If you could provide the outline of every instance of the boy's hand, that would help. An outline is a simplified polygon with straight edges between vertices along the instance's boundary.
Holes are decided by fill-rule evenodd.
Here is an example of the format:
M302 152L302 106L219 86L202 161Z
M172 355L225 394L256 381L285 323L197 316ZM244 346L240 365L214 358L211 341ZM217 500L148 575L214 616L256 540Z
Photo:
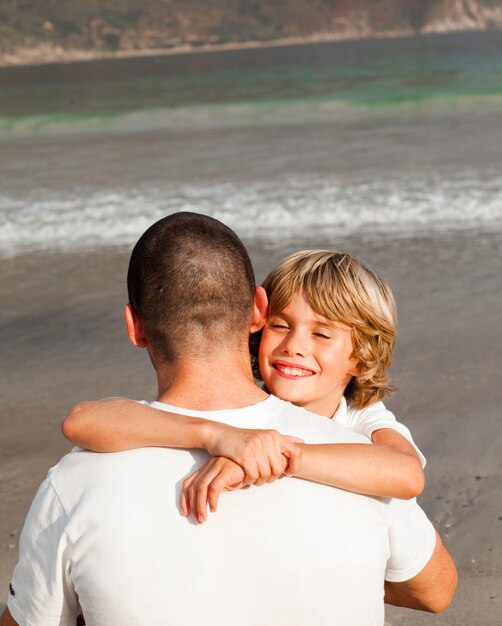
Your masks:
M207 441L206 449L213 457L227 457L242 467L245 473L248 484L261 485L284 474L288 476L298 473L301 468L301 448L298 444L303 443L302 439L283 435L274 430L245 429L237 428L222 424L211 425ZM287 462L284 467L284 458Z
M192 514L195 520L202 524L207 518L207 509L208 503L211 512L215 512L217 508L218 498L223 491L239 489L250 483L245 483L245 473L242 467L233 461L225 457L214 457L185 480L183 484L180 502L181 511L184 516Z
M214 457L185 480L183 484L180 502L181 511L184 516L192 515L199 523L203 523L207 518L207 509L208 505L211 512L216 512L219 495L223 492L247 487L251 484L263 485L261 478L254 482L245 474L244 470L240 465L225 457ZM272 482L284 474L288 464L288 459L282 455L281 469L276 474L270 475L266 482Z

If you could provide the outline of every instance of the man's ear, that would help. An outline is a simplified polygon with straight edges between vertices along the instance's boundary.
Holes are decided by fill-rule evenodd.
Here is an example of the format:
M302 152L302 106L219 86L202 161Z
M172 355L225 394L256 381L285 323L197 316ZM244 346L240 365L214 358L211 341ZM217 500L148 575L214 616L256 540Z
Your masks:
M268 312L268 298L265 289L259 285L255 291L253 316L250 328L251 333L257 332L263 328L267 320Z
M148 342L144 334L140 320L128 302L125 307L124 311L127 333L130 340L133 345L140 348L146 347Z

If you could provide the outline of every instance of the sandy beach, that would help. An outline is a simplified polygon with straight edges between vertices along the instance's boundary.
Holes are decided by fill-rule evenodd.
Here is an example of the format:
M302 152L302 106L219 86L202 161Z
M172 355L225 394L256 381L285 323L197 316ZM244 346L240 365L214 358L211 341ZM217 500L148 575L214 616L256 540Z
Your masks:
M466 232L396 238L320 238L317 245L343 248L361 256L389 279L397 294L400 330L394 373L401 389L389 404L412 431L427 459L427 488L420 501L458 562L460 582L456 599L448 612L438 616L388 608L386 622L389 626L448 625L463 626L499 624L502 607L502 543L501 448L502 434L499 424L498 375L501 297L502 239L501 232ZM58 427L68 408L79 400L110 395L126 395L137 398L153 397L155 391L153 374L145 354L130 347L123 332L122 307L125 301L125 275L129 249L109 248L63 254L33 253L2 260L0 339L2 346L0 476L0 605L6 602L8 580L16 559L19 533L31 499L47 471L68 449ZM248 241L259 280L287 252L305 247L300 239L281 245Z

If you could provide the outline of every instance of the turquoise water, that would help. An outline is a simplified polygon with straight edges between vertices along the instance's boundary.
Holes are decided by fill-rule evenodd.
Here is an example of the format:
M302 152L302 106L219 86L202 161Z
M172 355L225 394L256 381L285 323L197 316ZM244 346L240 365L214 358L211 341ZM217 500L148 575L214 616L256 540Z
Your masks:
M122 113L141 110L182 108L205 105L215 105L326 101L366 107L378 107L436 99L502 95L502 32L342 42L159 57L53 65L35 68L8 68L0 71L0 111L1 127L8 128L28 117L34 117L35 126L60 120L68 122L116 116Z
M318 236L361 234L379 237L457 229L502 229L502 33L473 33L442 36L345 42L54 65L0 70L0 149L5 157L0 168L0 256L33 249L73 249L85 246L103 246L132 243L151 222L173 211L188 210L214 215L248 238L274 241L300 237L315 246Z

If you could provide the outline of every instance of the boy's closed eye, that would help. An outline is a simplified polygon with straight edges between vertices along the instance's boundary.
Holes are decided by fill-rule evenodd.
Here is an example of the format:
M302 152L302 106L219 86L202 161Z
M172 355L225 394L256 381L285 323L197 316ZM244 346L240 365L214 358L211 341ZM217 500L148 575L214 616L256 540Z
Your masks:
M279 329L283 329L288 330L289 326L286 322L278 320L275 320L271 322L269 321L268 325L270 328Z
M314 331L313 334L315 337L323 339L331 339L333 338L331 334L325 331Z

